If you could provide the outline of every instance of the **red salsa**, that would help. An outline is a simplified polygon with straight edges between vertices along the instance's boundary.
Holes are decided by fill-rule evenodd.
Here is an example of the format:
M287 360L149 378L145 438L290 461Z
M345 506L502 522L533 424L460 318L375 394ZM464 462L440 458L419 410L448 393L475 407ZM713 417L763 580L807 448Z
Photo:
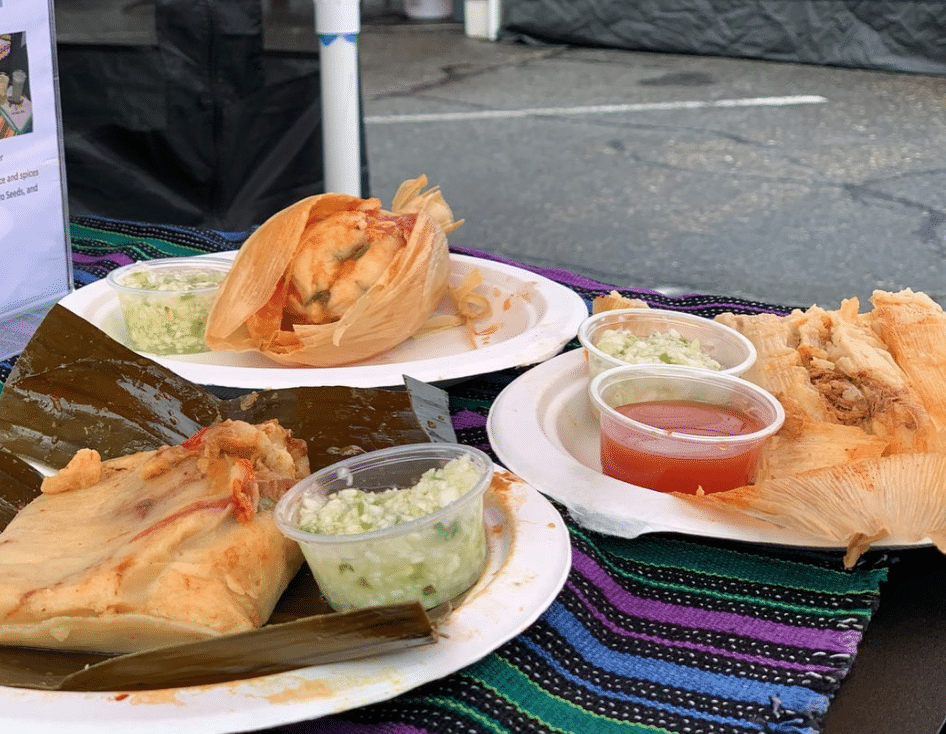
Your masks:
M622 444L602 430L601 439L601 461L604 474L630 483L660 491L696 494L699 488L706 493L723 491L750 483L758 461L761 443L745 451L724 442L706 444L685 452L673 449L668 443L673 439L648 437L636 441L632 436L628 441L631 445ZM690 401L655 401L619 406L616 411L638 422L679 434L728 437L753 433L764 428L763 422L752 416L720 406Z

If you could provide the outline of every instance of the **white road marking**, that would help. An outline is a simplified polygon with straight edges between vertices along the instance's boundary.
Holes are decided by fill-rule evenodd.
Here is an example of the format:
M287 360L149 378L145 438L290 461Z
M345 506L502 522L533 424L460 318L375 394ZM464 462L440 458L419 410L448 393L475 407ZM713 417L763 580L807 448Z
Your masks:
M714 100L708 101L683 101L562 107L532 108L508 110L485 110L441 113L364 116L365 124L392 124L426 122L446 122L519 118L534 116L568 116L592 114L609 114L635 112L701 109L709 108L770 107L828 103L827 98L816 95L788 96Z

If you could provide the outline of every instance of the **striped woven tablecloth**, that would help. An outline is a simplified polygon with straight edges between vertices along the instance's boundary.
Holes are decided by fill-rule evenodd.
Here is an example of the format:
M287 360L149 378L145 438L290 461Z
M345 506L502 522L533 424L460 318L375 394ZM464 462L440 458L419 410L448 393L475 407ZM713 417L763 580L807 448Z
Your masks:
M282 726L273 732L332 734L520 734L526 732L604 734L621 732L678 733L819 732L833 695L851 667L867 624L879 601L879 587L887 572L871 553L852 572L842 570L841 553L763 547L667 534L626 540L584 531L561 507L573 544L573 565L561 594L530 628L469 667L390 700L326 718ZM237 249L248 233L231 233L76 217L71 225L76 286L101 278L108 270L134 260ZM492 453L484 426L495 395L526 368L484 374L449 388L451 411L459 440ZM748 313L787 310L776 305L707 296L668 297L648 291L618 288L622 293L657 305L711 316L726 310ZM588 300L614 288L564 271L527 268L568 286ZM13 362L0 363L0 379L5 379Z

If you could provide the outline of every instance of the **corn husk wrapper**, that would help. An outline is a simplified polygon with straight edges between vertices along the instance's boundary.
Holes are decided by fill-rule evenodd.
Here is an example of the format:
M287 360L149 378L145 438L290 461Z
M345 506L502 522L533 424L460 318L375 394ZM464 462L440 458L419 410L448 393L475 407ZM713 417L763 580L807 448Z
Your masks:
M872 309L862 314L857 299L845 300L836 312L814 307L785 316L720 314L716 319L743 333L757 347L757 361L743 376L777 396L786 411L785 425L764 448L761 466L752 485L705 496L677 495L688 502L728 506L786 527L825 538L826 544L846 547L845 566L850 567L877 541L892 538L909 544L927 539L946 553L946 312L928 296L908 289L895 294L876 290L871 299Z
M204 338L211 350L256 351L279 363L291 366L331 367L364 360L391 349L421 329L447 293L450 268L447 234L459 225L437 188L423 190L428 180L423 176L404 182L394 198L391 214L417 215L405 244L375 282L346 309L339 320L329 323L288 323L284 317L290 295L290 279L298 264L314 250L329 257L345 234L317 226L338 213L380 211L380 201L338 194L326 194L309 197L275 214L256 230L243 245L210 313Z
M649 308L649 304L641 299L624 297L614 289L609 294L595 297L592 302L592 314L600 313L605 311L629 308Z
M704 501L721 503L775 523L811 533L846 549L844 565L850 569L871 544L892 537L904 543L915 543L928 539L946 553L946 454L899 454L828 467L778 479L770 479L753 486L705 496Z

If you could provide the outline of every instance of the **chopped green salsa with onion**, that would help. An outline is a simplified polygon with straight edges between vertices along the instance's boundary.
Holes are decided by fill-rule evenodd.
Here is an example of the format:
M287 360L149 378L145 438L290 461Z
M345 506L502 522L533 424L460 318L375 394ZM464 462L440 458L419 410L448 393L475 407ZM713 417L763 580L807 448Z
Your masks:
M418 600L426 609L448 601L467 589L479 578L486 558L486 545L481 494L472 502L458 502L478 484L482 475L468 455L450 461L443 467L426 471L414 486L370 492L357 488L348 488L332 493L327 500L305 499L299 508L296 521L300 529L314 534L352 537L350 542L329 544L301 543L303 551L318 580L320 588L335 609L346 610L401 601ZM398 533L399 528L452 505L456 507L428 523L415 523Z
M210 268L185 268L179 269L143 267L139 269L132 269L116 280L127 332L132 346L136 350L160 355L202 352L207 350L204 334L210 309L220 285L226 277L225 270Z
M698 339L687 339L676 330L671 328L664 332L655 332L645 337L637 336L625 329L607 329L603 331L594 345L604 353L631 364L646 364L659 363L700 367L713 370L721 370L721 364L704 352Z
M376 492L369 492L355 488L343 489L332 494L323 505L317 507L311 499L304 500L298 514L299 528L307 532L324 535L354 534L383 529L424 517L450 504L468 492L477 482L480 475L469 457L451 460L443 468L427 470L413 487L405 488L393 488Z

